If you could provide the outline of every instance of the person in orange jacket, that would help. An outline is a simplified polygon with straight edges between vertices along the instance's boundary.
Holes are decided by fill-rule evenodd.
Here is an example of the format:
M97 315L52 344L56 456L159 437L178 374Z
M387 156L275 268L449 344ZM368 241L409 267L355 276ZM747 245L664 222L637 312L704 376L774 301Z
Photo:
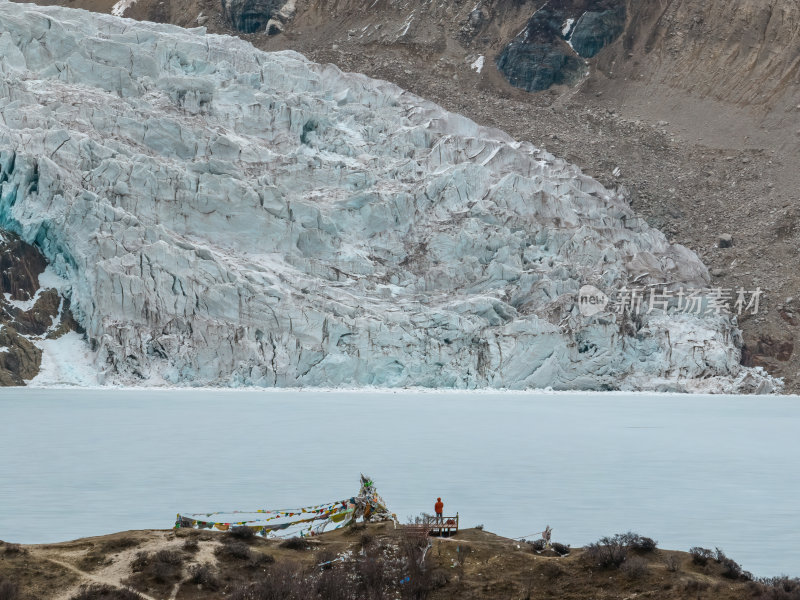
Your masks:
M435 505L435 512L436 518L439 523L443 523L443 502L439 496Z

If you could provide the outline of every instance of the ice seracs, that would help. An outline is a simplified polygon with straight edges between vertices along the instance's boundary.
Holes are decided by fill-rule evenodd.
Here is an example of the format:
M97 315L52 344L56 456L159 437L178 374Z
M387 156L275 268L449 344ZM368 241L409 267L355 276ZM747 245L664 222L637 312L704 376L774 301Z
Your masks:
M712 386L717 391L767 391L775 384L767 375L740 366L739 333L729 316L645 315L633 323L609 312L584 318L575 304L579 288L587 283L611 293L632 280L706 286L709 274L697 257L636 218L624 200L561 159L429 103L393 85L312 63L293 52L265 54L239 39L55 7L39 7L0 1L0 224L39 246L58 274L68 279L72 309L95 353L102 382L281 386L344 385L610 389L693 389Z

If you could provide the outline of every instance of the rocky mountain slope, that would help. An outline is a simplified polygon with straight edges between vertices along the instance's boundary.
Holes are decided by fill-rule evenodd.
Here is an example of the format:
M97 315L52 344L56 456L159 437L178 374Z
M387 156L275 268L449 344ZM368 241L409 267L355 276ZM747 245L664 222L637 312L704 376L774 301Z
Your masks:
M439 108L392 85L310 63L294 53L264 54L237 39L61 9L2 3L0 38L4 51L0 139L0 211L4 226L35 242L58 273L68 279L73 313L86 331L105 382L286 385L393 385L770 391L776 384L767 376L742 366L739 335L729 315L650 312L632 317L610 311L585 317L576 304L578 289L587 282L612 291L636 283L708 288L708 273L697 257L636 218L623 199L552 155Z

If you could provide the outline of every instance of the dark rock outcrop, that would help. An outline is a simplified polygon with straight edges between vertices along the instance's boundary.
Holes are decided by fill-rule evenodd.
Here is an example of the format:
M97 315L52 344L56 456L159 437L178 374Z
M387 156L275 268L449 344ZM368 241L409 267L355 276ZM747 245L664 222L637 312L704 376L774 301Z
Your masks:
M561 33L565 17L564 9L544 7L536 12L529 21L526 27L503 51L497 60L498 69L503 73L512 85L522 88L529 92L545 90L555 84L570 84L578 80L585 70L583 62L562 38Z
M253 33L266 30L266 26L273 14L279 10L282 4L282 0L222 0L222 6L223 16L228 20L235 30L245 33Z
M625 8L622 6L611 10L599 11L587 11L580 17L571 32L570 41L573 48L579 55L585 58L592 58L603 48L618 38L625 28Z
M498 67L512 85L522 88L530 92L546 90L553 85L574 83L582 76L586 68L582 60L574 56L566 44L542 43L533 44L515 40L504 49L497 62Z
M294 15L294 0L233 0L222 0L222 14L234 29L243 33L250 33L265 32L271 35L279 33L283 30L283 24Z
M62 297L56 289L42 289L39 280L39 275L44 272L47 262L37 248L24 242L14 234L2 230L0 234L0 386L23 385L38 374L41 365L42 351L36 344L36 340L53 339L69 331L81 331L69 309L69 299Z
M624 30L626 14L624 5L618 0L554 0L537 11L528 22L525 29L507 45L497 60L498 69L504 74L511 84L531 92L544 90L556 84L575 84L587 71L585 59L593 57L604 47L619 37Z
M17 236L4 232L0 236L0 295L9 294L12 300L25 301L32 299L39 288L38 276L45 270L47 264L43 255L34 247L21 241Z
M30 380L38 374L41 362L42 351L26 338L20 335L11 327L7 325L0 330L0 368L0 386L12 386L25 385L25 380Z

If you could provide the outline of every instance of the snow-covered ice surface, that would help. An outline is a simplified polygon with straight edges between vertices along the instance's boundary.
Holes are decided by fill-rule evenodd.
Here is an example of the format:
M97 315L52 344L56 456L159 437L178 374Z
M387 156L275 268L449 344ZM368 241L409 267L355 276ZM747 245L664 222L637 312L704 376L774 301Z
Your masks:
M436 496L442 496L447 511L459 512L465 527L483 523L487 529L513 538L553 527L554 539L577 547L607 534L632 530L657 539L662 548L719 547L757 575L799 574L800 479L794 475L800 462L800 404L798 397L700 397L676 395L618 394L458 393L259 391L18 389L0 390L0 539L15 542L49 542L131 529L170 528L176 513L303 506L348 497L357 491L359 472L373 476L384 499L401 520L431 509Z
M624 201L572 165L383 82L312 63L294 52L265 54L241 39L57 7L0 3L0 224L40 247L56 272L68 279L72 311L96 349L95 362L102 383L289 386L403 386L744 391L770 391L776 383L761 372L740 367L740 334L729 316L675 316L658 313L625 323L613 313L582 317L575 299L584 283L611 292L632 281L701 287L709 284L708 272L696 255L638 220Z
M43 351L40 372L27 384L35 387L57 385L92 386L98 386L97 368L94 363L94 356L81 334L71 331L55 339L47 339L36 341L36 345Z

